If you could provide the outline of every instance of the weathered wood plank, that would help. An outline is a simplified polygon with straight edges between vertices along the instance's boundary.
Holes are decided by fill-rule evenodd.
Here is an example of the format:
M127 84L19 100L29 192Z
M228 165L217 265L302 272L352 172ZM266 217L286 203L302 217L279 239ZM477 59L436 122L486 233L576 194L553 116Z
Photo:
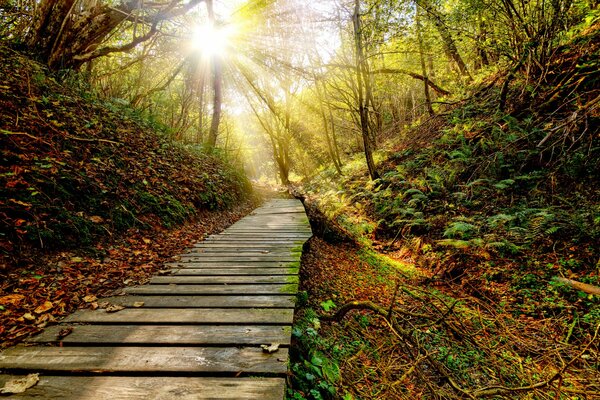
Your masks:
M203 284L226 285L242 284L257 283L261 284L276 283L298 283L299 281L298 276L274 275L253 275L249 276L233 275L228 276L158 276L151 279L149 284L169 284L173 283L178 284Z
M222 237L234 237L245 238L249 237L258 238L264 238L269 239L274 237L274 232L223 232L219 235ZM277 233L277 238L305 239L310 237L312 234L304 233Z
M260 233L264 233L268 232L273 233L291 233L310 234L312 233L311 229L304 226L275 228L271 227L253 226L249 224L245 224L243 225L235 226L227 229L222 232L235 233L252 233L256 232Z
M203 256L191 256L181 255L179 258L179 262L212 263L242 263L246 264L248 263L273 262L277 262L288 263L300 260L300 256L270 256L266 257L262 256L250 257L251 256L243 257L228 256L214 257L209 255Z
M103 310L80 310L69 316L63 321L68 323L81 322L85 323L124 324L132 323L137 324L263 324L291 324L293 317L293 309L261 309L255 308L247 309L219 309L215 308L175 309L167 309L127 308L121 311L109 313Z
M286 374L288 350L283 348L272 354L263 353L262 349L250 347L241 348L233 347L53 347L43 346L29 347L17 346L3 351L0 355L0 369L24 369L40 371L129 372L158 372L167 373L171 372L236 373L259 373Z
M128 288L124 289L125 293L132 294L161 295L197 295L201 294L216 295L214 294L224 295L239 294L237 295L260 294L296 294L298 289L298 284L289 284L235 285L223 285L219 286L211 285L181 285L151 285Z
M273 261L253 262L237 262L233 261L211 262L189 262L181 260L183 261L163 264L167 267L176 268L208 269L237 269L246 268L250 269L257 268L286 268L291 267L298 268L298 261L292 262Z
M201 255L203 254L215 256L231 254L236 254L248 256L252 256L265 254L278 255L288 255L293 251L294 247L273 247L269 248L263 247L244 247L240 246L233 248L224 248L205 246L207 247L197 247L185 250L182 254L191 255Z
M292 256L288 255L284 256L271 255L251 256L236 257L235 255L225 255L216 257L209 255L184 255L180 255L180 261L185 262L244 262L242 263L253 262L278 261L283 262L292 262L300 259L300 255L296 256Z
M170 272L170 275L174 275L179 276L179 275L200 276L218 276L241 275L247 276L258 275L298 275L298 268L264 268L244 267L242 268L183 268L175 269Z
M259 326L255 325L233 326L214 325L200 326L128 325L70 325L71 333L65 337L60 337L59 333L65 329L65 325L47 327L43 333L32 338L27 342L38 343L55 343L60 342L71 345L82 344L129 344L194 345L256 345L272 343L278 343L289 346L291 337L291 326Z
M281 400L284 395L286 381L282 378L250 378L168 377L123 377L89 376L85 377L71 376L40 376L40 381L24 393L10 396L11 399L24 400L36 399L57 400L145 400L153 399L162 400L176 399L181 400L206 400L210 399L249 400ZM8 381L19 376L0 375L0 387Z
M188 296L184 295L180 296L117 296L104 299L110 303L127 307L133 307L143 301L143 308L294 308L296 301L296 297L292 295L281 295L245 295L240 296L233 295L223 296L219 295L215 296L205 295Z

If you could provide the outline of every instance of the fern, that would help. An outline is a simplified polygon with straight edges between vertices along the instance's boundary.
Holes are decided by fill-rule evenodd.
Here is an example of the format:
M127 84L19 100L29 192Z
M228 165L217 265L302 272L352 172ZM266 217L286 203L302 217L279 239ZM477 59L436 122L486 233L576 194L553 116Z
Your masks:
M515 181L512 179L507 179L500 181L493 185L496 188L502 190L507 189L511 187L515 184Z
M455 221L450 224L448 228L444 231L443 236L448 238L467 239L471 238L476 231L477 231L477 227L471 224L461 221Z

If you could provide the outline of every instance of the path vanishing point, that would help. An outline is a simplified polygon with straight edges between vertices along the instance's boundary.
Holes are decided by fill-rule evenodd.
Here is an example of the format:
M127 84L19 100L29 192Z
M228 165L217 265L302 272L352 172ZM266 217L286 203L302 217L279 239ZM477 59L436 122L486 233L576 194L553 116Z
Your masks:
M16 379L39 372L39 381L23 393L7 396L16 399L108 399L114 400L150 399L283 399L294 310L302 245L312 234L302 203L296 200L275 199L270 201L224 231L197 244L174 263L169 263L166 275L156 276L147 285L127 288L105 301L123 308L112 313L104 309L78 311L22 345L7 349L0 354L0 388Z

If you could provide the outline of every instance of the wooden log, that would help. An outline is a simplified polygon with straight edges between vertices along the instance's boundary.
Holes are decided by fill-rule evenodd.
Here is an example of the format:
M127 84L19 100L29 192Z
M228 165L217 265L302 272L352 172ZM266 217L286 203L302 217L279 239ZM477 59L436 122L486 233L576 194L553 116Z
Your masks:
M60 342L71 345L84 344L114 344L141 345L145 344L162 345L258 345L272 343L277 343L289 346L291 337L291 326L266 326L254 325L232 326L215 325L197 326L133 325L77 325L67 326L63 325L47 327L44 332L28 340L33 343L56 343ZM60 334L66 329L70 329L71 333L64 337Z
M127 308L117 312L107 312L103 310L80 310L65 318L64 322L71 323L77 322L88 323L119 324L234 324L240 325L245 324L291 324L293 319L293 309L260 309L256 308L246 309L219 309L215 308L175 309L156 308L152 309L144 308Z
M0 369L8 370L61 371L147 373L151 372L170 373L180 372L191 373L265 373L282 375L286 373L288 352L285 347L272 354L263 353L262 349L249 347L240 348L234 347L75 347L55 347L41 346L29 347L17 346L0 352Z
M199 400L217 399L242 400L280 400L284 397L285 383L284 378L221 378L199 377L128 377L106 376L40 376L39 382L24 393L12 395L9 399L24 400L36 399L59 400L142 400L156 399ZM0 387L8 381L20 377L12 375L0 375Z

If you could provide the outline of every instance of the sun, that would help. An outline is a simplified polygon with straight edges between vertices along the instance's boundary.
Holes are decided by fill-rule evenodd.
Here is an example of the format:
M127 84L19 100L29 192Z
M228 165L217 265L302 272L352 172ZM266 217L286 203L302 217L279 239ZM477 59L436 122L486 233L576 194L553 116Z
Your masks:
M193 32L192 41L193 48L200 51L203 55L208 57L225 55L228 49L231 45L231 40L235 30L232 25L217 26L213 24L205 24L196 27Z

